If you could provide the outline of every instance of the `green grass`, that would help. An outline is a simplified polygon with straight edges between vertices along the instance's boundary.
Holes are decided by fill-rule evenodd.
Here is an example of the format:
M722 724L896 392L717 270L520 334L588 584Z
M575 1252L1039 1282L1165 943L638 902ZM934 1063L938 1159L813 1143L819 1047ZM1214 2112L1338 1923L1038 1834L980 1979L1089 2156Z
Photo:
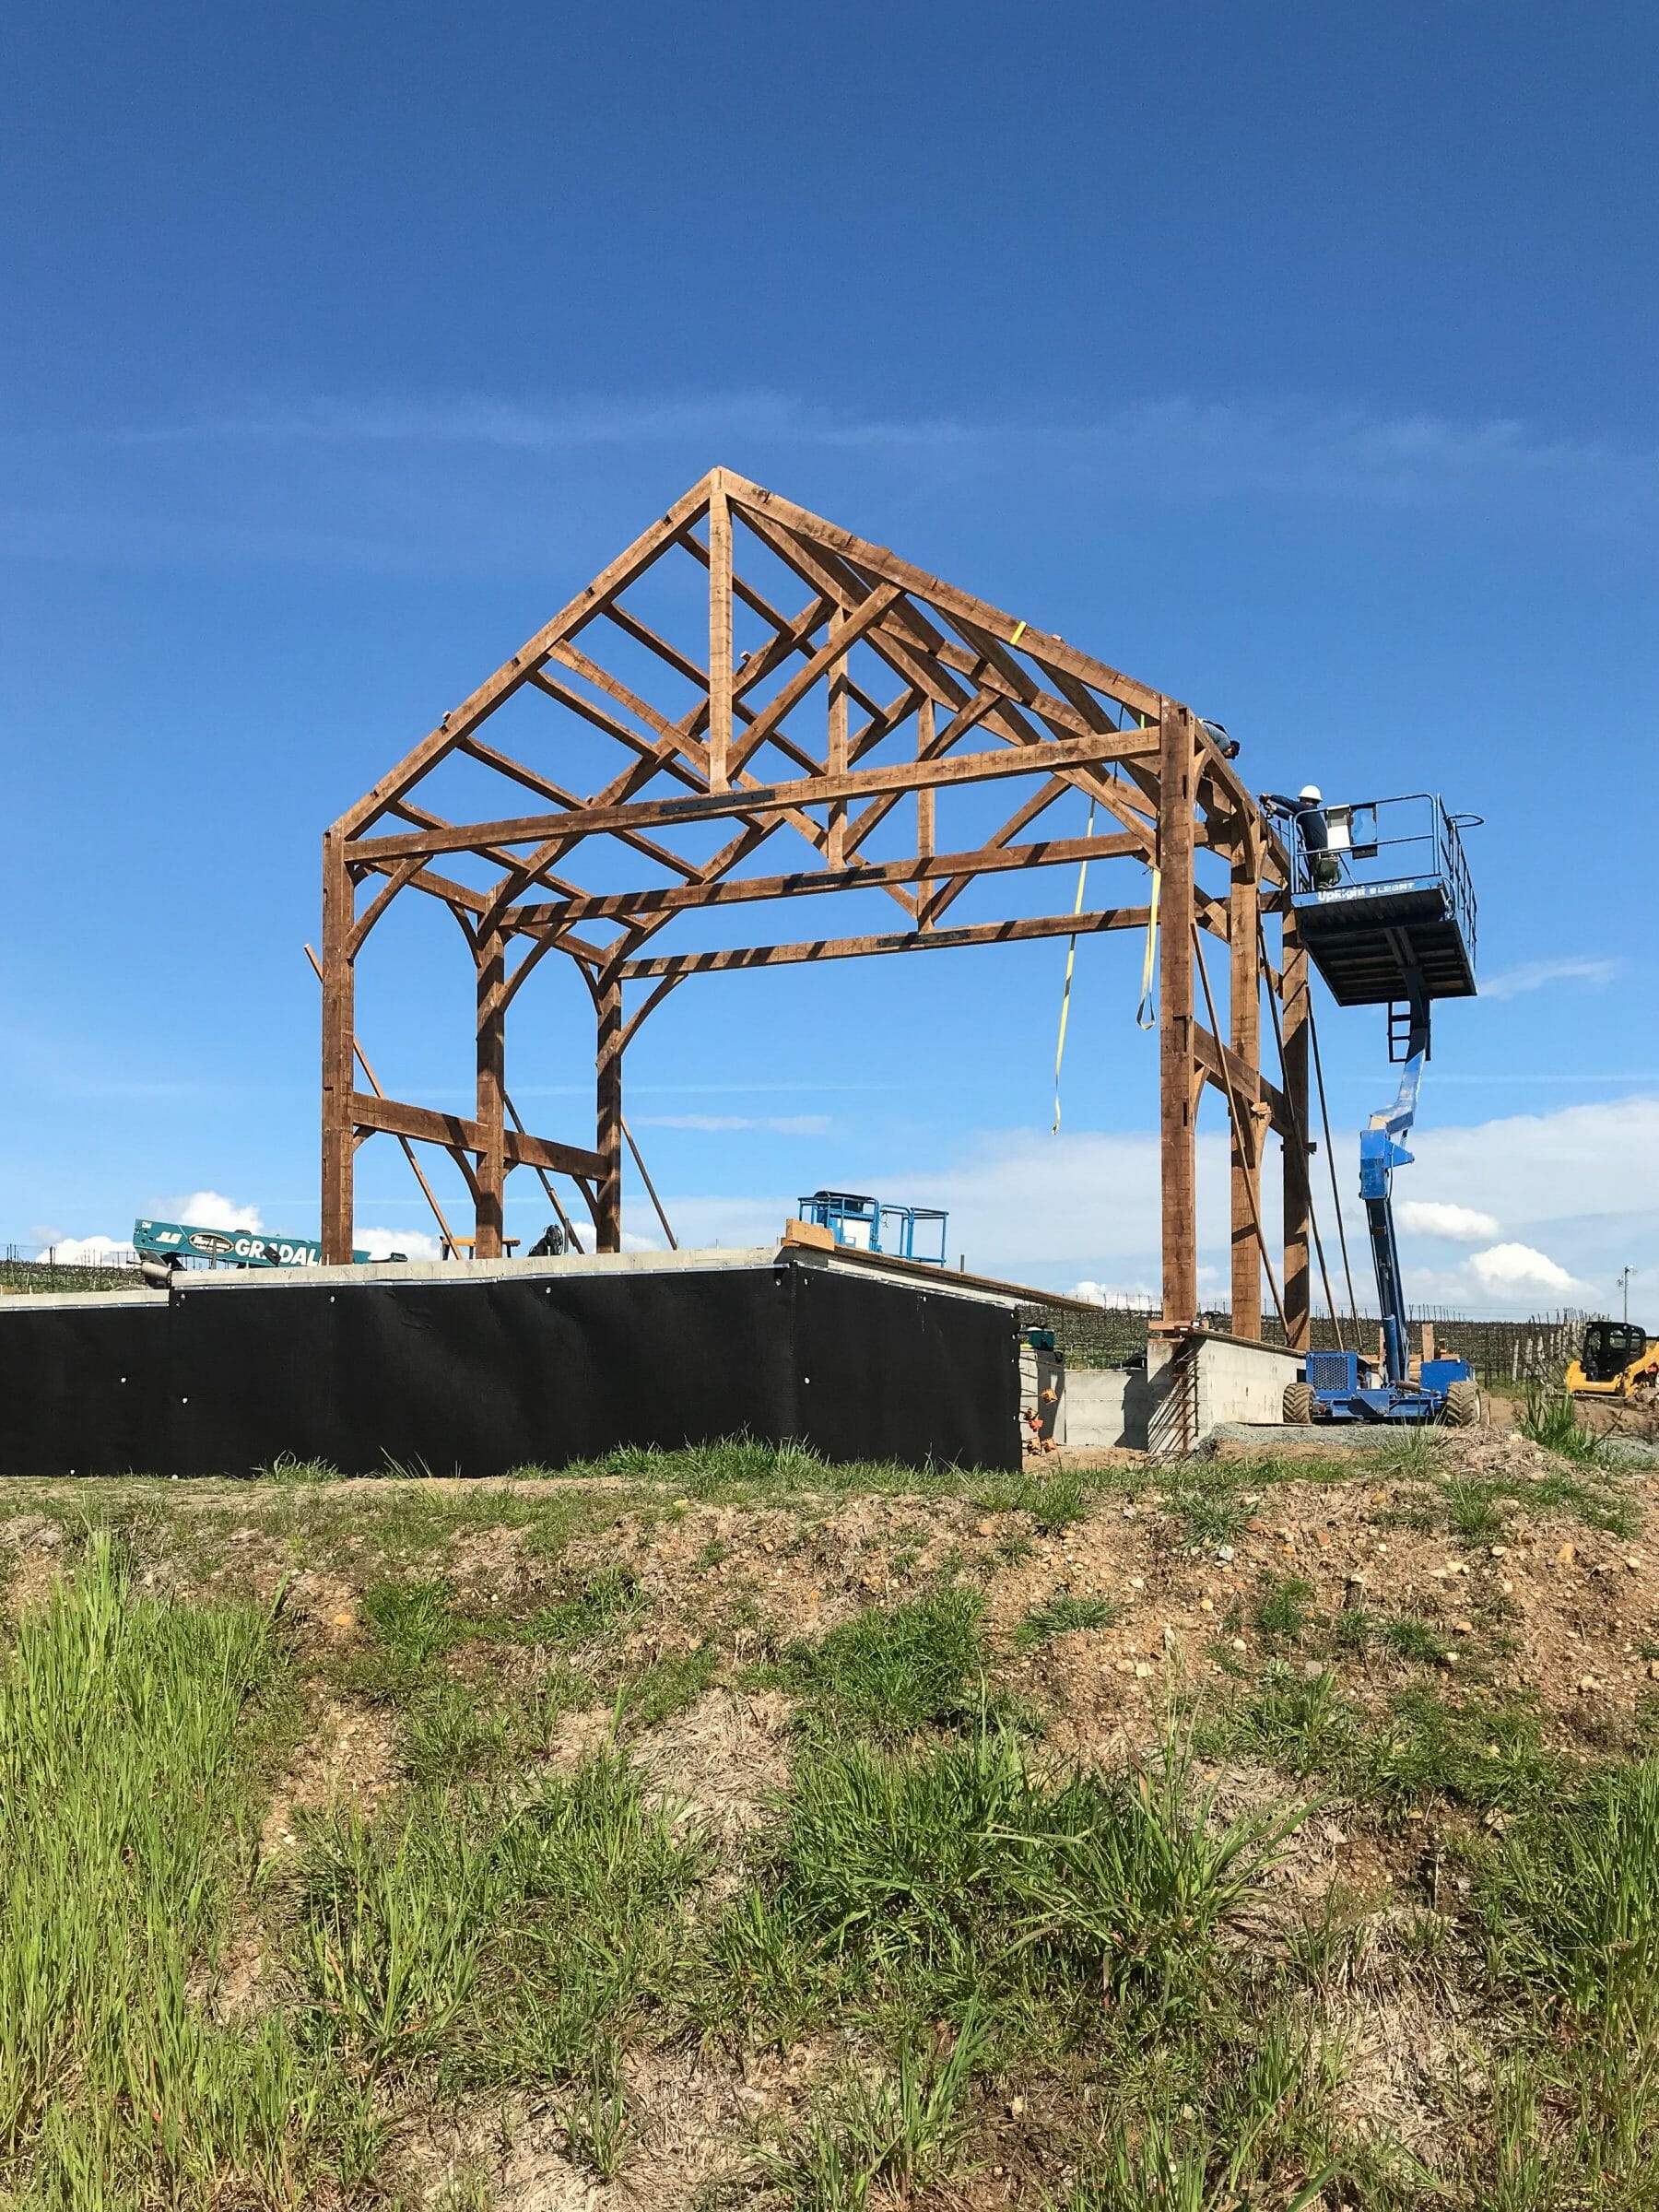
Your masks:
M1254 1685L1197 1714L1194 1724L1196 1747L1211 1758L1248 1753L1302 1783L1316 1782L1333 1792L1369 1804L1384 1818L1440 1803L1473 1808L1524 1811L1545 1802L1561 1785L1562 1765L1544 1749L1536 1712L1524 1698L1444 1697L1426 1686L1397 1691L1380 1716L1371 1717L1343 1694L1329 1670L1311 1680L1281 1660L1269 1660Z
M1247 1470L1248 1463L1219 1461L1195 1461L1183 1466L1164 1495L1166 1507L1183 1520L1191 1541L1200 1545L1214 1545L1232 1540L1241 1532L1250 1514L1245 1494L1257 1487L1257 1479Z
M669 1995L688 1936L682 1908L708 1869L708 1844L695 1826L676 1822L672 1807L647 1803L642 1783L618 1753L602 1753L569 1778L547 1778L526 1795L418 1794L401 1823L389 1829L344 1816L318 1832L306 1857L302 1912L303 1956L315 2030L339 2063L376 2077L429 2062L450 2088L582 2078L595 2047L641 2024Z
M1446 1482L1443 1488L1448 1524L1452 1532L1465 1543L1485 1546L1500 1540L1507 1524L1499 1505L1503 1493L1499 1484L1454 1477Z
M1659 2201L1659 1764L1650 1759L1602 1773L1539 1806L1486 1856L1477 1900L1490 1966L1527 2024L1514 2042L1499 2094L1508 2124L1500 2130L1499 2201L1517 2206L1586 2203L1633 2211Z
M841 2212L866 2206L876 2184L905 2200L947 2180L968 2125L967 2096L975 2069L990 2055L990 2039L977 2012L971 2008L945 2039L903 2036L891 2071L873 2077L854 2072L815 2102L805 2124L782 2144L767 2146L760 2161L762 2172L779 2184L782 2202L804 2212Z
M853 1731L887 1737L904 1736L920 1728L966 1723L983 1707L989 1659L980 1627L985 1601L980 1592L947 1586L892 1610L870 1609L816 1641L788 1644L772 1664L757 1671L757 1678L787 1688L801 1698L820 1726L830 1732Z
M1386 1618L1376 1629L1377 1639L1400 1657L1423 1665L1433 1666L1442 1665L1451 1647L1429 1624L1414 1617L1402 1615Z
M1258 1634L1274 1641L1297 1641L1312 1618L1309 1604L1314 1594L1312 1584L1300 1578L1277 1579L1266 1577L1251 1618Z
M1103 1597L1088 1597L1063 1593L1030 1609L1015 1627L1012 1639L1016 1648L1023 1651L1057 1635L1112 1627L1121 1618L1124 1608L1120 1601Z
M817 1743L797 1773L759 1889L730 1910L712 1938L731 2009L759 2031L793 2033L848 1993L889 2005L906 2018L966 2020L971 2007L1006 2023L1033 2004L1087 2017L1103 1989L1168 2000L1200 1990L1219 1932L1257 1882L1300 1817L1294 1809L1224 1821L1196 1783L1186 1745L1171 1735L1157 1762L1112 1778L1041 1772L1013 1732L990 1724L963 1737L902 1751L866 1742Z
M1627 1481L1596 1453L1579 1463L1579 1472L1553 1471L1536 1479L1508 1477L1450 1479L1443 1486L1447 1524L1464 1542L1483 1545L1501 1540L1507 1527L1505 1511L1516 1511L1536 1518L1563 1512L1607 1534L1628 1538L1638 1535L1641 1520Z
M1528 1382L1518 1424L1521 1434L1559 1456L1582 1465L1594 1465L1604 1457L1602 1438L1581 1427L1572 1398L1559 1385Z
M516 1640L566 1650L592 1643L626 1627L645 1604L633 1578L625 1569L608 1568L588 1576L567 1596L511 1629Z
M93 1533L77 1565L74 1589L19 1621L0 1673L0 2171L15 2203L90 2211L169 2202L209 2202L233 2183L279 2202L319 2157L322 2124L357 2094L350 2084L317 2082L281 2017L243 2036L218 2025L192 1996L193 1979L226 1942L253 1843L253 1767L276 1663L267 1617L253 1609L178 1608L132 1594L126 1566L106 1531Z

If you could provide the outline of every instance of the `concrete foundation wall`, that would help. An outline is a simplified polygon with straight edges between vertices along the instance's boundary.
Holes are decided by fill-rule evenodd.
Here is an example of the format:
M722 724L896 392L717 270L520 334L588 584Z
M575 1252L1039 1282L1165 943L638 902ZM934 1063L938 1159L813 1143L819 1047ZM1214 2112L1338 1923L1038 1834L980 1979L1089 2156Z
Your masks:
M1300 1374L1300 1357L1278 1347L1200 1331L1193 1338L1195 1364L1185 1410L1169 1401L1180 1386L1172 1361L1174 1347L1156 1339L1150 1342L1146 1368L1068 1369L1065 1372L1058 1439L1073 1449L1191 1449L1203 1441L1219 1424L1280 1422L1284 1386Z
M1284 1388L1301 1375L1302 1355L1274 1347L1230 1337L1206 1335L1199 1340L1196 1418L1200 1439L1222 1422L1280 1423Z
M1065 1444L1072 1449L1105 1449L1145 1441L1131 1436L1126 1431L1126 1395L1131 1381L1144 1381L1139 1372L1120 1369L1077 1369L1065 1371L1063 1398Z

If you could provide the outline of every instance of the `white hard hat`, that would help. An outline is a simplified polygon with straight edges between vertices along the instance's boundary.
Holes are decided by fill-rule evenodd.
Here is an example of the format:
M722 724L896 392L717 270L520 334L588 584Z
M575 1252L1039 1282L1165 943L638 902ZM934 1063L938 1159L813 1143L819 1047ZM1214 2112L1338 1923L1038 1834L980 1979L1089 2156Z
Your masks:
M1309 784L1303 787L1298 796L1302 801L1316 804L1322 803L1322 793L1316 785Z

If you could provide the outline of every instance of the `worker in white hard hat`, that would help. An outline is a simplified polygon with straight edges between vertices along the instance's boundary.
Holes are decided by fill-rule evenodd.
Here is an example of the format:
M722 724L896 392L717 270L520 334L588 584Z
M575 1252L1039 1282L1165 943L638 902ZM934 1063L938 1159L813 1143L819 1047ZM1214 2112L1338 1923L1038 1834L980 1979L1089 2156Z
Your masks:
M1329 850L1329 833L1321 790L1310 782L1294 798L1274 794L1260 794L1262 806L1292 823L1305 856L1314 889L1332 888L1341 881L1341 865Z

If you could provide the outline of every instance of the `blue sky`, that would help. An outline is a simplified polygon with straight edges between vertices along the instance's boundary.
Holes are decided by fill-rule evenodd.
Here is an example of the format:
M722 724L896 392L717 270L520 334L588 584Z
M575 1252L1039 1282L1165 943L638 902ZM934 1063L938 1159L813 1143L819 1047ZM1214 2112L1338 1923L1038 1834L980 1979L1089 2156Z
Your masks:
M1659 25L1634 6L846 6L832 15L759 6L53 8L25 0L8 18L0 661L8 803L0 1242L109 1234L206 1191L288 1231L315 1224L317 837L322 828L707 466L726 464L1220 717L1257 788L1440 791L1487 819L1474 841L1487 997L1442 1017L1410 1192L1413 1292L1492 1310L1607 1302L1627 1261L1659 1292L1659 1040L1652 1009L1655 524L1659 523L1652 102ZM1133 1024L1139 951L1122 938L1080 948L1060 1140L1047 1134L1061 947L696 982L656 1016L630 1059L629 1112L686 1241L770 1234L784 1203L824 1180L947 1205L970 1261L1053 1284L1156 1280L1147 1182L1155 1052ZM469 1064L458 937L420 980L417 935L364 984L361 1033L389 1091L438 1103L465 1097ZM546 1133L583 1135L591 1085L589 1020L555 982L521 1001L511 1079ZM1328 1010L1323 1030L1339 1131L1390 1092L1379 1018ZM359 1158L359 1221L408 1236L425 1218L397 1151L381 1139ZM535 1233L546 1205L515 1179L510 1229Z

